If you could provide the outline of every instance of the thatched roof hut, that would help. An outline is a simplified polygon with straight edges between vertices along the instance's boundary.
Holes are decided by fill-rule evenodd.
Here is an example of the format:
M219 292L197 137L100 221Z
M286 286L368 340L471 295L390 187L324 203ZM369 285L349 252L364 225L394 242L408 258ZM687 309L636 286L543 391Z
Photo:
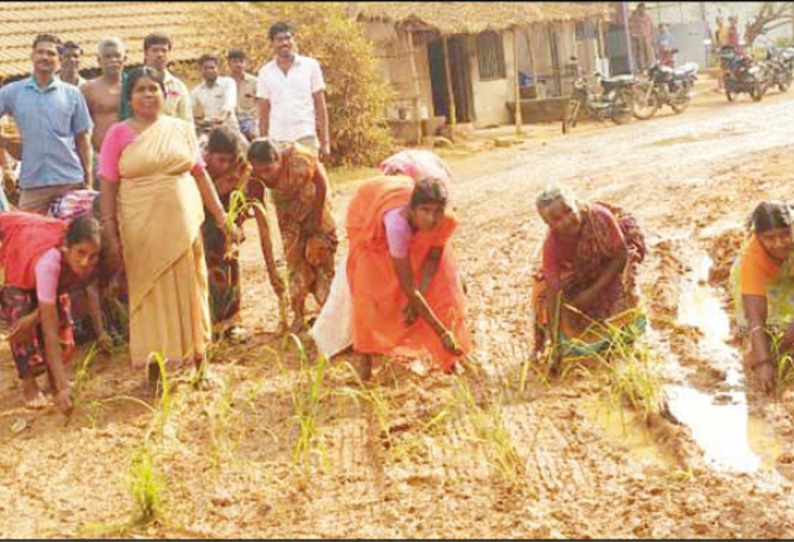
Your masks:
M390 21L414 31L437 31L443 35L462 34L474 34L489 30L502 30L537 23L562 22L589 19L609 20L612 10L609 3L605 2L348 2L351 13L358 21Z

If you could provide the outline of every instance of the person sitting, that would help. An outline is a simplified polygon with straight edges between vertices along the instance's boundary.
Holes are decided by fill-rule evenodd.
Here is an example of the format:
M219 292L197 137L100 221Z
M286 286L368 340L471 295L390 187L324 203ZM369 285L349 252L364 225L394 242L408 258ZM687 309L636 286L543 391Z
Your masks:
M101 247L100 225L93 217L81 217L68 224L61 220L24 212L0 213L0 264L5 275L5 283L0 296L0 305L10 326L8 338L17 373L22 382L22 392L26 407L35 409L45 407L47 402L37 386L36 377L47 372L57 408L64 414L69 414L73 408L70 397L70 385L64 368L74 348L68 289L71 285L91 282Z
M249 205L257 224L261 247L270 282L276 295L280 298L284 295L285 286L276 269L269 227L265 212L264 192L248 196L245 192L251 168L245 158L248 144L238 133L227 127L219 127L209 133L207 152L204 156L207 171L212 180L225 211L229 214L232 194L236 189L246 196L247 202L256 201L261 205ZM209 211L205 211L206 218L202 228L209 279L210 302L212 322L216 329L230 338L244 340L247 334L244 328L238 325L241 303L240 264L236 254L229 258L226 252L226 239L221 230L217 228L214 219ZM241 209L235 221L239 228L248 216L247 209Z
M615 335L603 331L603 325L609 324L614 328L621 329L621 336L632 340L645 329L645 317L638 309L639 297L636 291L637 264L641 263L646 252L643 234L633 217L621 210L603 203L577 201L566 188L550 188L541 193L536 200L536 206L543 220L550 228L543 245L542 272L536 279L533 295L535 318L535 357L544 351L547 338L556 347L553 368L557 371L561 355L586 355L600 351L609 346Z
M792 273L794 242L792 238L792 211L788 204L778 201L767 201L759 204L752 213L748 224L750 235L731 269L730 280L735 309L735 316L742 336L749 336L750 345L749 364L762 388L768 392L773 390L777 364L783 354L791 351L794 344L794 280Z

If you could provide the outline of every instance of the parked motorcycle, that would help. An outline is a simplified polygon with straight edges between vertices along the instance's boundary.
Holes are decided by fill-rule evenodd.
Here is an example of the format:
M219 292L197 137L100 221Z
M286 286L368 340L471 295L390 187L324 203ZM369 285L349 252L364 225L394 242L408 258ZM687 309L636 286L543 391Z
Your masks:
M648 80L638 83L635 87L634 105L632 113L636 118L644 120L653 117L661 106L669 105L677 115L683 112L691 102L692 94L699 67L696 62L687 62L679 68L672 68L662 64L657 60L649 66L647 72Z
M573 85L573 91L566 108L565 115L562 125L562 132L565 134L575 127L580 117L584 116L598 120L610 119L616 124L623 124L631 120L634 95L633 86L637 83L633 75L622 75L606 78L596 71L594 75L596 85L601 87L601 93L592 92L590 85L590 81L580 73Z
M751 58L745 55L737 54L732 46L723 46L720 51L721 63L723 71L723 79L727 100L732 101L741 93L748 93L754 101L760 101L768 88L767 76L761 66L754 64Z
M765 63L767 87L772 87L777 86L780 92L787 92L791 85L794 78L794 48L789 48L779 49L772 47L767 51L767 55Z

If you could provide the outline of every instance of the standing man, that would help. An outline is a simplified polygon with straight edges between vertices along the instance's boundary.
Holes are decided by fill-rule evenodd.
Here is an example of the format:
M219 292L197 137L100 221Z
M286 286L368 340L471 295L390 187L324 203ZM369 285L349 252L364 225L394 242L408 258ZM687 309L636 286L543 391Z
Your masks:
M235 82L231 77L219 76L218 71L219 58L213 54L203 54L198 61L199 69L204 81L194 88L191 94L192 101L195 106L196 118L197 123L208 122L210 129L226 126L239 133L240 127L235 112L237 105L237 87Z
M171 39L166 35L161 33L151 33L144 40L144 64L163 72L165 88L167 93L164 113L170 116L180 118L193 124L193 116L190 95L186 85L168 71L169 58L172 47ZM128 118L128 104L122 104L124 118Z
M67 41L59 50L61 69L58 74L61 80L79 88L86 80L79 75L79 67L83 52L81 47L73 41Z
M0 87L0 117L6 114L13 116L20 131L22 146L22 165L19 180L21 191L19 206L21 210L46 214L52 202L74 189L83 188L90 184L92 177L92 151L89 133L93 126L85 100L79 89L62 81L55 75L59 67L59 47L62 41L55 36L45 34L35 37L32 48L33 76Z
M82 85L81 90L85 98L90 114L95 126L92 135L92 144L96 155L98 155L107 130L114 123L118 121L121 100L122 84L122 72L126 57L124 46L121 40L115 37L107 37L100 40L97 47L97 58L101 73L99 77Z
M231 78L235 81L237 89L237 99L236 114L242 132L250 142L259 136L259 129L258 108L256 95L257 89L257 78L246 71L249 63L245 52L239 49L230 49L227 58L231 71Z
M259 70L257 85L257 95L259 102L260 133L275 143L281 149L296 141L318 153L321 160L326 159L330 154L329 124L325 95L325 85L320 65L316 59L296 54L293 50L294 44L291 26L284 22L278 22L269 28L269 37L276 57Z
M635 71L641 71L645 70L653 59L653 22L650 16L646 11L645 4L641 1L629 19L629 26L630 38L635 65Z

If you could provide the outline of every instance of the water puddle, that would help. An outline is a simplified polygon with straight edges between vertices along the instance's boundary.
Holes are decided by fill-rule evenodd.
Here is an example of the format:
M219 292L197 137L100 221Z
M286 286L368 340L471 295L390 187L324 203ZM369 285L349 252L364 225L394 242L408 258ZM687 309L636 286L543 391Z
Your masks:
M699 358L711 361L712 366L725 372L728 390L714 394L705 393L690 387L681 385L671 385L666 388L670 412L676 419L690 428L697 444L704 450L705 460L716 469L750 473L773 464L776 456L782 450L782 446L774 440L762 421L749 416L746 395L744 391L744 377L740 353L725 342L730 338L730 321L719 299L708 284L708 273L713 261L704 251L696 263L694 280L683 288L678 311L678 322L698 328L704 334L699 343Z
M674 464L673 458L667 456L657 444L654 436L638 413L623 407L609 404L602 401L597 401L585 408L585 415L596 424L612 439L619 442L628 448L629 456L636 462L651 466L669 467Z

